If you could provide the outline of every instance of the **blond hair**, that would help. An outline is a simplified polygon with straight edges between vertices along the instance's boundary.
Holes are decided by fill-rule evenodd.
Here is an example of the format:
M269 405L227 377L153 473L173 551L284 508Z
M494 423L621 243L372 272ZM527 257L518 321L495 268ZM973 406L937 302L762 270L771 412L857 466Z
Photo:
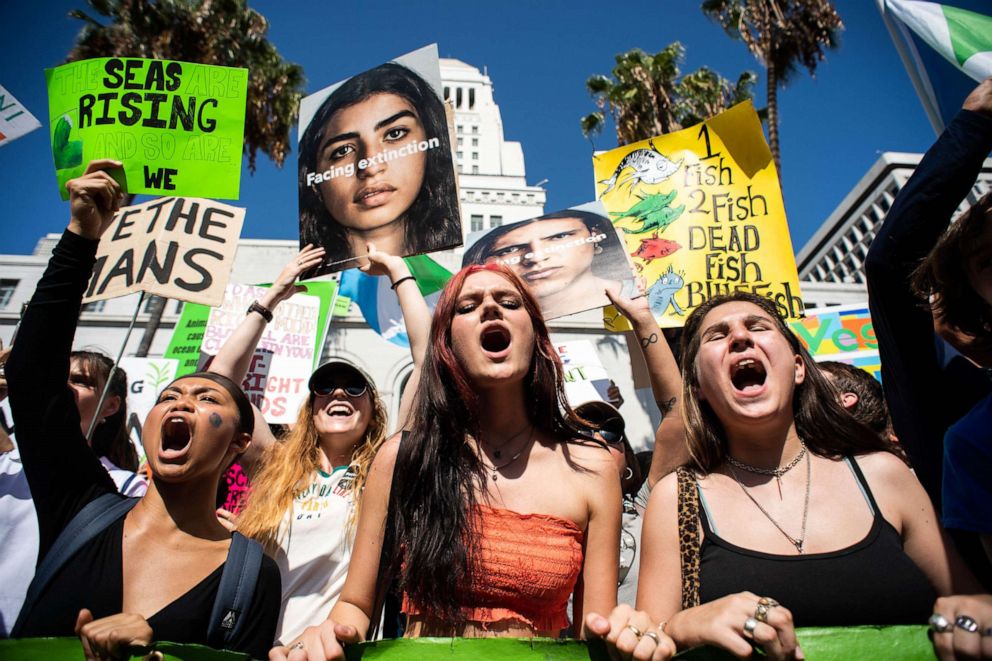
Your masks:
M313 394L301 408L295 426L278 442L270 446L263 456L261 469L255 478L244 509L238 519L238 531L245 535L260 542L270 553L279 546L279 527L287 511L291 510L293 501L307 486L312 477L321 467L319 437L313 421ZM350 469L356 474L352 483L353 505L348 524L348 534L353 533L360 512L363 490L372 461L385 439L387 416L385 408L373 385L369 381L367 394L372 408L372 414L362 438L352 449Z

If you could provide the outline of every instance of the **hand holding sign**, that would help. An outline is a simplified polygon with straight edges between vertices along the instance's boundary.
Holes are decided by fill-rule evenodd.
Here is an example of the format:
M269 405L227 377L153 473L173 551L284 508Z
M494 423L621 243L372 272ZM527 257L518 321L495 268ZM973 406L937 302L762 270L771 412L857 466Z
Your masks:
M111 223L123 197L120 185L105 171L114 168L122 168L122 162L106 159L90 161L82 176L68 181L65 186L69 193L71 218L68 228L71 232L90 239L98 239Z

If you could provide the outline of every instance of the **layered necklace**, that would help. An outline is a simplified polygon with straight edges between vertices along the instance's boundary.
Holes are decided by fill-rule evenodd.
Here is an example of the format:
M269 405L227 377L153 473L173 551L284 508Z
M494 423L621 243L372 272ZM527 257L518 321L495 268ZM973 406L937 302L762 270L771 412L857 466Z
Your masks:
M495 462L491 464L485 460L484 453L480 453L480 460L485 468L489 471L494 482L498 481L498 473L515 462L530 445L530 443L533 439L533 434L529 440L521 446L521 448L506 461L498 465ZM520 431L510 437L498 448L493 448L493 456L498 460L502 458L502 449L510 445L528 431L533 429L532 425L528 424Z
M799 554L803 554L806 534L811 486L811 462L804 442L800 440L801 450L793 460L785 466L772 469L768 469L757 467L738 461L728 454L726 457L731 474L742 490L760 511L790 543L795 546ZM799 537L794 537L787 533L783 528L757 500L747 489L736 472L735 467L756 474L774 476L778 482L779 491L781 495L781 477L799 463L805 456L806 460L806 488L801 531Z

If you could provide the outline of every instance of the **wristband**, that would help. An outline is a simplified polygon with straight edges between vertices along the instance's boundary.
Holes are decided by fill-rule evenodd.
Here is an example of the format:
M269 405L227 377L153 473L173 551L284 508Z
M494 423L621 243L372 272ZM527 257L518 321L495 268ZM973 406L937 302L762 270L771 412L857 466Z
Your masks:
M252 302L246 312L246 315L256 312L268 323L273 320L273 313L268 309L263 306L256 300Z
M408 275L397 280L391 284L391 289L395 291L398 285L399 285L405 281L410 280L415 280L415 277L411 275Z

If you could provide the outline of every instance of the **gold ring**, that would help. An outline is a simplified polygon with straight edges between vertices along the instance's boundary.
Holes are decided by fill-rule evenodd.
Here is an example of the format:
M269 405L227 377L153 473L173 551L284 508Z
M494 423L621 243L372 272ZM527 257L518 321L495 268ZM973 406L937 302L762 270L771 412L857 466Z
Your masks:
M768 604L759 603L756 609L755 613L754 618L760 622L767 623L768 619L768 615L769 611L774 607Z
M660 644L660 638L658 634L653 631L646 631L642 636L649 637L655 641L656 645Z
M758 602L759 604L771 607L775 607L781 605L777 601L771 598L767 597L761 597Z
M628 623L625 628L630 630L634 633L636 637L641 638L643 634L637 627L632 624Z
M304 643L303 641L299 641L293 645L291 649L304 649Z

